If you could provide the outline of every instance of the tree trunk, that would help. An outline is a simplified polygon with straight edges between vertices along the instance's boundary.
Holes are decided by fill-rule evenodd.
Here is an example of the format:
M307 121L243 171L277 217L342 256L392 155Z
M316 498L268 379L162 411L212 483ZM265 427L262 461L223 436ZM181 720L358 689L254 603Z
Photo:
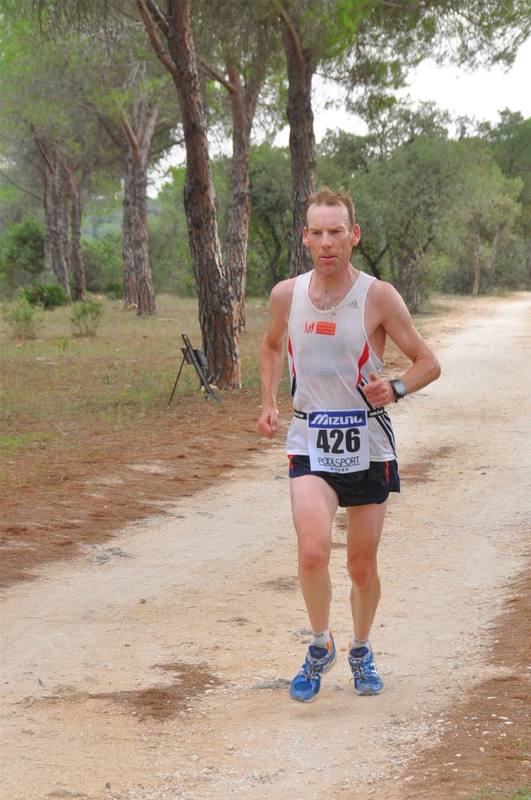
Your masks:
M311 51L303 51L297 29L297 19L295 13L289 20L286 14L281 14L282 33L287 62L288 82L288 106L287 111L290 128L289 145L291 157L293 220L294 247L291 255L290 272L292 276L309 271L313 266L309 253L302 241L303 230L306 224L306 201L315 189L315 138L313 124L314 119L312 105L312 80L315 68Z
M245 300L248 234L251 206L249 174L252 124L261 85L260 68L244 90L240 77L235 71L229 72L231 86L229 93L232 108L233 128L233 144L229 212L226 246L227 270L233 293L234 324L239 333L245 329Z
M49 179L47 181L46 170L42 170L41 175L42 179L43 191L44 221L45 225L44 242L44 280L48 281L54 276L53 265L53 258L51 232L51 226L52 213L50 197L50 192Z
M241 388L241 369L237 330L234 324L232 288L222 262L217 222L214 190L208 149L206 109L200 86L195 50L191 33L190 0L168 0L169 24L166 34L172 61L171 73L175 83L180 103L187 160L184 202L199 302L199 318L203 339L203 349L210 365L215 383L221 388Z
M125 163L123 206L122 243L124 298L124 308L136 308L138 315L156 313L152 281L147 228L147 171L139 166L135 158L131 147L127 147Z
M55 164L48 174L50 185L50 236L54 271L58 281L67 295L69 301L72 301L68 272L68 252L65 246L67 242L66 185L65 175L59 165Z
M502 234L506 226L506 222L502 222L498 227L495 234L493 241L488 275L489 277L489 281L491 284L494 280L495 271L496 267L497 255Z
M397 281L395 287L408 307L409 309L411 306L413 296L412 283L412 259L409 254L405 254L397 259Z
M71 295L68 273L68 253L67 178L53 143L51 144L32 126L35 144L42 158L45 206L45 223L46 227L45 242L45 257L51 257L53 270L59 283L65 292L70 303ZM45 262L45 269L50 265Z
M140 101L137 107L133 126L123 117L121 123L125 138L125 165L123 207L122 244L124 299L124 308L136 307L138 315L152 314L156 313L149 249L147 222L147 177L149 154L159 110L153 110L150 115L144 102Z
M472 224L472 249L474 268L474 282L472 292L473 296L478 296L479 294L481 274L481 254L479 228L479 221L474 220Z
M389 267L391 282L394 287L397 288L398 280L397 268L396 263L394 251L391 248L389 251Z
M264 220L271 234L272 240L273 238L274 252L269 261L269 272L272 284L274 286L278 283L280 279L278 275L278 266L282 251L282 244L277 234L274 226L267 215L265 215Z
M435 236L430 232L422 245L418 244L414 246L408 242L407 236L414 218L412 216L405 227L401 240L397 241L398 251L402 255L398 260L398 268L397 281L394 285L403 298L411 312L417 312L422 293L423 278L425 270L425 256Z
M390 244L386 243L385 247L381 250L376 259L372 258L370 254L366 251L361 240L357 247L359 251L363 257L367 262L374 276L379 280L383 279L379 267L379 265L384 256L387 252Z
M63 165L68 178L71 214L70 220L71 226L71 265L74 281L74 299L84 301L86 298L86 279L81 246L82 199L82 194L80 188L77 183L74 168Z
M135 223L134 202L134 190L131 185L133 178L133 168L129 161L133 161L126 154L125 163L123 201L122 240L123 284L124 294L124 309L134 308L138 309L138 291L136 278L134 248L134 227Z

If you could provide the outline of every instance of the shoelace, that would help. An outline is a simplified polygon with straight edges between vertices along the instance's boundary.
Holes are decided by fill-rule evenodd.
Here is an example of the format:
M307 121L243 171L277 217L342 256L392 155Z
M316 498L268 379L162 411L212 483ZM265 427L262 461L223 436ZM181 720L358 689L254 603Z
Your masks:
M366 664L362 658L358 660L353 660L349 663L351 663L352 670L356 672L356 675L362 678L373 677L376 673L375 665L372 661Z
M313 677L313 675L319 672L325 665L325 661L329 654L328 653L324 656L319 659L313 659L310 654L308 654L304 663L301 671L309 678Z

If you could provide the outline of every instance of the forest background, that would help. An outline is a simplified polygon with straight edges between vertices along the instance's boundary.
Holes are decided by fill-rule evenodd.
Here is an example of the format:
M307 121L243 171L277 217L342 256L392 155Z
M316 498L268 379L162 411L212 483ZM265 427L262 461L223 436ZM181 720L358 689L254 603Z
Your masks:
M363 237L354 254L354 265L394 284L414 312L433 292L474 294L531 288L531 120L507 108L496 123L454 117L434 104L396 99L412 69L426 58L466 65L511 64L530 31L530 1L392 3L366 0L176 0L165 3L100 0L95 3L2 0L0 82L3 101L0 125L0 286L4 299L16 302L6 313L16 335L33 335L30 306L80 302L77 332L95 332L102 311L91 294L120 298L140 316L156 314L156 294L169 293L198 298L201 334L213 381L221 388L242 388L239 335L245 328L245 298L267 295L277 281L311 267L300 241L306 196L320 183L349 190L355 199ZM344 92L344 105L367 124L367 136L333 129L316 145L313 125L312 82L316 75L334 81ZM169 168L157 196L148 197L149 181L179 144L186 160ZM289 147L274 146L275 136L289 124Z

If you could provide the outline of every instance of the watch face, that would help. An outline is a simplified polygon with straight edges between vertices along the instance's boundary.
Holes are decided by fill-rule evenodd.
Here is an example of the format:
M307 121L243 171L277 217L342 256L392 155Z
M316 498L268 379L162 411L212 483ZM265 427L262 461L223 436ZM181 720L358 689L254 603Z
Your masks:
M403 398L407 393L407 389L403 381L399 380L393 380L391 383L395 397L398 399Z

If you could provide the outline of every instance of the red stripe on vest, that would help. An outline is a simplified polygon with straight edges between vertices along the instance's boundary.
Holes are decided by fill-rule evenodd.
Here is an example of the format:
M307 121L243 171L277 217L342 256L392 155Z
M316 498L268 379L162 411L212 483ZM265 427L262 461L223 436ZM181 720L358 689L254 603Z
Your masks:
M362 381L362 368L367 362L369 358L369 348L368 343L366 343L364 349L360 358L358 362L358 375L357 382L356 386L359 386Z
M290 338L288 338L287 349L289 354L291 358L292 366L292 372L294 377L296 377L296 370L293 358L293 352L292 343Z

